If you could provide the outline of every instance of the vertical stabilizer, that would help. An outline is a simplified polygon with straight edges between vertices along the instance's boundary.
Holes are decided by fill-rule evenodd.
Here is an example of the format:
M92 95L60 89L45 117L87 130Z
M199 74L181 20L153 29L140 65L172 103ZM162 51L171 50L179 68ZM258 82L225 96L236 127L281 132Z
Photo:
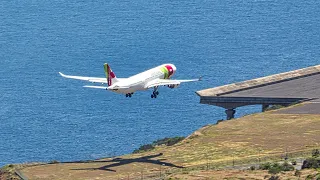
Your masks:
M115 74L111 69L109 65L106 63L104 65L104 69L106 76L106 77L108 81L108 86L110 86L117 82L118 82L118 81Z

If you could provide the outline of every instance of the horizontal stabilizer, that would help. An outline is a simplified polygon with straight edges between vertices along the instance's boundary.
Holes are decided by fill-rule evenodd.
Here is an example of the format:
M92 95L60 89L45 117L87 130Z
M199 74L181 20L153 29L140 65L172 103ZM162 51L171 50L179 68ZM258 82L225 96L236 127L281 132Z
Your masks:
M102 86L91 86L87 85L82 87L88 88L101 89L108 90L108 87Z

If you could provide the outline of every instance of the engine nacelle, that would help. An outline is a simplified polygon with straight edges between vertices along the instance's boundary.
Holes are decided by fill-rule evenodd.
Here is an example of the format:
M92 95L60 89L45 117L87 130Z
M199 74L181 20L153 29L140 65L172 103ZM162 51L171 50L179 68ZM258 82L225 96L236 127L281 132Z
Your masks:
M169 88L174 89L172 88L176 88L181 84L174 84L172 85L168 85Z

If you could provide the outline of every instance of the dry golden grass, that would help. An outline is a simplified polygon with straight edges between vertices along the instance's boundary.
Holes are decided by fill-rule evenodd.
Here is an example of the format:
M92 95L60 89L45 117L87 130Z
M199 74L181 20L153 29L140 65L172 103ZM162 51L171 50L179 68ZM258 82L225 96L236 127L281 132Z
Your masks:
M272 154L283 154L287 151L290 152L311 149L315 147L320 147L320 115L289 115L277 114L273 111L265 113L250 115L237 119L222 122L216 125L209 125L200 129L183 141L171 147L161 146L151 151L143 153L121 156L120 158L127 159L128 164L118 164L118 167L116 161L112 162L71 163L63 163L29 167L23 169L22 172L31 179L118 179L132 177L141 177L141 172L145 176L149 174L160 174L160 165L155 163L141 162L135 162L136 158L163 153L161 156L150 158L150 160L161 160L161 162L171 163L178 166L182 166L186 167L209 164L217 165L235 160L237 162L266 157ZM103 166L110 165L109 171L103 170ZM171 167L164 166L161 171L169 169ZM105 161L111 159L102 159L99 161Z
M228 180L263 180L268 179L273 175L270 175L267 171L257 170L253 171L247 170L222 170L218 171L195 171L187 173L178 173L167 178L167 179L174 180L223 180L221 179ZM299 176L295 176L295 171L293 171L283 172L273 176L279 176L281 180L282 179L287 179L294 180L305 179L309 175L313 175L313 176L319 173L315 170L302 170L301 173L300 178Z

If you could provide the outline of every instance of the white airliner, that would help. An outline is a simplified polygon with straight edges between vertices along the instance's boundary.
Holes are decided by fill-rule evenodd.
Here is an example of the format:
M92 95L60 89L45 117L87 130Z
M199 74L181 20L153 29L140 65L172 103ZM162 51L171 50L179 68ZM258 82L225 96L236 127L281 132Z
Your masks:
M102 86L83 86L83 87L109 90L117 93L124 94L128 97L132 96L134 92L139 91L146 90L150 88L154 88L151 98L155 98L159 95L158 88L160 86L167 86L170 88L176 88L183 82L188 82L201 81L201 76L199 79L181 80L170 80L170 79L176 71L176 67L172 64L164 64L159 66L127 78L117 78L115 74L111 69L107 62L104 66L104 70L107 78L91 77L76 76L64 75L63 73L59 72L60 75L66 78L76 79L81 80L88 81L94 83L108 84L108 87Z

